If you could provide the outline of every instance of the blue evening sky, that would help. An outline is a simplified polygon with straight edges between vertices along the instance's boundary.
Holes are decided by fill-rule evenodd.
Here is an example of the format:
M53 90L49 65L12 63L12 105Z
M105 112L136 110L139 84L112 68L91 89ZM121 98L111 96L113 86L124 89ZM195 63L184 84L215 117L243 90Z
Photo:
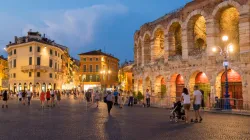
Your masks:
M141 27L144 23L152 21L162 16L167 13L184 5L191 0L8 0L4 1L2 0L0 6L0 15L1 19L0 26L0 44L3 49L6 44L10 41L14 41L14 36L21 36L26 35L27 31L30 29L44 33L50 38L63 45L69 47L72 56L78 59L78 55L77 54L95 49L101 49L116 56L123 62L126 58L128 60L133 60L133 33ZM6 54L2 48L0 52L6 56Z

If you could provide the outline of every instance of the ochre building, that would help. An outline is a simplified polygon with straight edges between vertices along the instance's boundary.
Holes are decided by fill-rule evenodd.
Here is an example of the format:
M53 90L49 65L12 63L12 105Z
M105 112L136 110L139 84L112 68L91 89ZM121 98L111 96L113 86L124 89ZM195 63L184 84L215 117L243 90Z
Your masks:
M2 56L0 56L0 90L8 90L9 86L8 77L8 63L7 59Z
M29 90L38 92L45 91L48 89L61 89L63 82L63 59L67 53L68 52L68 48L64 46L57 44L53 41L45 37L45 35L42 36L39 32L35 32L29 31L27 36L21 37L15 37L14 42L11 42L7 45L6 50L8 53L9 78L10 90L16 92L22 90Z
M134 87L133 71L133 67L134 63L131 61L127 62L124 62L126 63L122 64L119 70L118 76L119 80L120 89L122 89L124 91L132 91Z
M85 91L89 89L99 90L103 90L105 87L107 90L111 90L118 85L118 75L119 67L118 69L119 63L119 59L118 59L111 55L103 52L100 50L96 50L92 51L79 54L80 60L79 74L81 85L81 89Z
M156 96L163 93L165 97L180 97L182 92L183 87L187 87L192 95L194 85L198 85L205 92L204 98L214 101L215 97L223 98L225 93L225 70L223 66L224 57L220 55L219 46L223 49L230 44L228 62L229 62L228 71L229 91L230 97L241 101L241 106L245 107L250 105L250 15L249 0L194 0L183 7L165 15L154 21L142 25L139 30L134 33L134 55L135 65L133 71L135 80L134 91L140 91L144 93L148 88ZM222 41L222 36L228 36L228 41L224 37ZM236 105L236 102L230 102L231 105Z

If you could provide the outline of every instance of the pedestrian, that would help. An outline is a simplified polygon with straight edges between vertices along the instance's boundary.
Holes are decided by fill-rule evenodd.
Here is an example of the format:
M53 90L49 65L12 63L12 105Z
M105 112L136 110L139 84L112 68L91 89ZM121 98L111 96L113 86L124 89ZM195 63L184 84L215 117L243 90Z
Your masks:
M30 106L30 105L32 94L30 90L28 90L27 93L28 102L28 106Z
M105 97L107 101L107 107L109 116L110 114L110 112L112 108L114 100L114 97L111 93L111 91L108 91L106 96Z
M201 108L204 109L205 107L205 105L204 98L202 98L201 103ZM204 96L204 92L201 88L200 90L201 94L202 92L202 97L205 97Z
M61 99L61 94L59 90L56 92L57 102L58 107L59 106Z
M22 93L21 89L18 93L18 97L20 104L22 101Z
M198 86L196 84L194 87L194 95L193 93L194 97L193 106L195 113L195 122L199 122L198 121L198 116L200 120L199 121L200 122L202 122L202 118L199 111L201 106L201 102L203 97L202 98L202 93L200 91Z
M98 90L96 91L94 97L95 95L94 99L95 97L95 101L98 109L100 98L100 94Z
M129 92L129 99L128 106L131 106L132 108L133 104L133 96L132 92Z
M186 123L189 123L189 115L190 105L191 101L190 100L190 96L187 88L183 88L183 92L181 97L181 101L183 101L185 112L186 119Z
M119 93L118 96L118 100L119 108L122 108L123 106L123 101L121 93Z
M114 93L115 100L114 105L118 105L118 94L119 94L115 88L113 95Z
M43 90L40 95L40 100L41 108L44 109L45 96L45 92Z
M54 103L55 98L55 94L53 90L51 88L50 92L51 98L51 107L54 107L55 105L55 101Z
M47 107L50 107L49 102L50 104L50 92L51 91L47 90L46 95L47 103Z
M147 107L150 107L150 96L149 89L147 89L146 92L146 101Z
M4 108L4 105L7 109L8 107L7 103L9 96L8 98L8 94L6 90L5 90L2 95L3 99L3 103L2 108Z
M87 102L90 102L91 97L91 93L90 88L85 94L85 99L86 97Z
M25 107L26 101L26 91L24 89L22 92L22 98L23 104Z

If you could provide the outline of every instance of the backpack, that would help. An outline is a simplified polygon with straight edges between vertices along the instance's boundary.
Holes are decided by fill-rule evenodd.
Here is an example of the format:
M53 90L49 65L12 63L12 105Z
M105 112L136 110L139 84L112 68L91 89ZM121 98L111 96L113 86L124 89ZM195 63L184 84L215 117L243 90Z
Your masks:
M107 103L107 97L108 95L104 97L104 102Z

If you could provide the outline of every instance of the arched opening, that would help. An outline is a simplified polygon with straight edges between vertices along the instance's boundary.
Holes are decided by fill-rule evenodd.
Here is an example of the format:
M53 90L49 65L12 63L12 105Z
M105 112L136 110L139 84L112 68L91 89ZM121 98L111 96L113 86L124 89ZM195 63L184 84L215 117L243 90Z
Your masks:
M161 29L159 28L155 31L154 36L154 42L153 53L154 59L158 59L164 57L164 31Z
M208 106L209 102L208 100L210 99L209 96L210 98L211 86L208 78L204 72L198 72L200 73L196 74L195 81L195 85L197 85L203 94L205 106Z
M52 84L50 82L48 85L48 89L51 90L52 88Z
M46 84L44 82L42 85L42 91L45 91L46 93Z
M29 84L29 90L32 91L33 91L33 87L31 81Z
M14 90L13 88L15 94L17 91L17 86L15 82L14 85Z
M37 82L35 86L36 92L39 92L40 90L40 84L38 83Z
M145 88L149 90L151 93L152 91L151 83L152 85L150 78L148 76L145 80Z
M170 27L168 35L169 49L169 57L177 55L182 55L182 43L181 41L182 37L181 39L182 34L181 30L181 26L178 22L174 22Z
M166 82L163 76L158 76L157 78L156 76L155 87L155 93L157 93L159 97L163 98L165 95L167 91L166 84Z
M225 7L220 10L216 16L217 20L218 24L219 22L219 27L216 27L219 29L220 33L220 37L224 35L227 35L229 39L228 40L227 42L223 42L221 38L218 40L220 41L218 45L222 46L223 47L229 44L230 43L232 43L234 47L234 51L233 54L235 54L239 53L240 50L239 45L239 13L237 9L235 7L229 6L230 7Z
M188 42L188 52L189 56L193 56L200 57L203 55L198 55L204 53L206 49L207 45L206 40L206 21L204 17L201 15L199 14L194 16L188 21L187 29L188 35L187 34Z
M139 90L142 94L143 92L143 82L141 78L138 82L138 92Z
M185 87L184 84L185 84L183 76L182 77L179 73L176 78L176 98L180 98L182 94L183 88Z
M23 84L19 83L18 91L21 91L22 89L22 85Z
M138 65L141 66L142 62L142 49L141 40L139 40L138 49Z
M24 91L27 91L28 87L27 89L27 85L28 84L24 83Z
M144 40L144 64L147 64L151 62L151 56L150 41L150 36L147 34L146 33Z

